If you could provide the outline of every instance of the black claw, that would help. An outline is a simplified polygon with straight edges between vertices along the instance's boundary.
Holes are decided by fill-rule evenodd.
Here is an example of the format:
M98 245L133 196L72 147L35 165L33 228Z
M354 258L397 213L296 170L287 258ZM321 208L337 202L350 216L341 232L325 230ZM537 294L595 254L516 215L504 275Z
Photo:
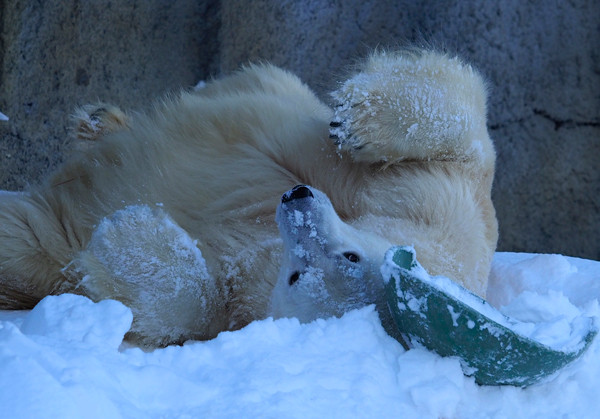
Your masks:
M341 121L333 121L330 123L330 127L335 128L339 127L343 124L342 123Z
M330 139L339 140L339 139L338 135L332 134L330 134L329 137Z
M350 103L350 108L354 108L360 105L366 101L364 100L359 102L351 104ZM338 104L334 105L335 108L339 108L348 106L348 104L346 103L341 103L343 104Z

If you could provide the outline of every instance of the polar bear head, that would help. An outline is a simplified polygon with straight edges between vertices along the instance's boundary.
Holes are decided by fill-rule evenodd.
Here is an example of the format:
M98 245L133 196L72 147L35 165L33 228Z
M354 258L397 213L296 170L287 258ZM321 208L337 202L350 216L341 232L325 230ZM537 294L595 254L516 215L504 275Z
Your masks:
M380 271L384 255L390 244L384 239L371 233L359 230L339 218L327 196L314 188L300 185L284 194L277 210L276 218L284 244L283 261L279 276L271 298L271 314L275 317L296 317L303 323L319 318L341 315L349 310L375 303L380 309L383 301L384 285Z

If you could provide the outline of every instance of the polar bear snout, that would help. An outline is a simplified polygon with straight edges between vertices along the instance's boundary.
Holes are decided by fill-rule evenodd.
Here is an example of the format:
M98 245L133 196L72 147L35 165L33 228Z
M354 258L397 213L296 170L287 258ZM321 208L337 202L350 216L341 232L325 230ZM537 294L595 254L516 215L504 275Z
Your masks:
M296 186L282 195L281 202L284 203L297 199L308 198L314 198L314 195L308 187L304 185L296 185Z

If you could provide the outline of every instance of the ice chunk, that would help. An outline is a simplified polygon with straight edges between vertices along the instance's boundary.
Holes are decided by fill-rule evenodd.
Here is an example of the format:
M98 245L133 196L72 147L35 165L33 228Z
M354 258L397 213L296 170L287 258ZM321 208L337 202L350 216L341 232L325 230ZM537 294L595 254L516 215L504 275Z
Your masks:
M113 300L105 300L95 304L89 299L83 296L68 294L63 294L58 296L47 296L26 316L21 326L21 330L24 334L43 336L55 340L78 342L95 347L118 348L131 325L133 316L130 309L121 303Z

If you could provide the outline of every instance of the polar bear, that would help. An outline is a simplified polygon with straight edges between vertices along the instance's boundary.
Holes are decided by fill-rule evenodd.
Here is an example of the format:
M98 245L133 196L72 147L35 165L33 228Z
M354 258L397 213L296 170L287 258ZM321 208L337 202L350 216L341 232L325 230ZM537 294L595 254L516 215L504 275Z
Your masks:
M379 266L391 245L414 245L422 265L432 274L448 276L483 297L497 238L497 223L490 195L496 154L486 127L486 89L481 77L467 63L434 51L375 52L333 94L335 109L327 107L295 76L270 64L251 65L232 75L209 82L204 88L164 98L147 114L125 113L115 107L102 105L83 108L76 116L77 151L46 180L26 191L0 193L0 309L30 308L46 295L73 292L98 300L114 298L130 306L135 318L128 338L141 345L159 346L191 339L210 339L225 330L235 330L258 318L295 316L305 322L372 303L385 315Z

